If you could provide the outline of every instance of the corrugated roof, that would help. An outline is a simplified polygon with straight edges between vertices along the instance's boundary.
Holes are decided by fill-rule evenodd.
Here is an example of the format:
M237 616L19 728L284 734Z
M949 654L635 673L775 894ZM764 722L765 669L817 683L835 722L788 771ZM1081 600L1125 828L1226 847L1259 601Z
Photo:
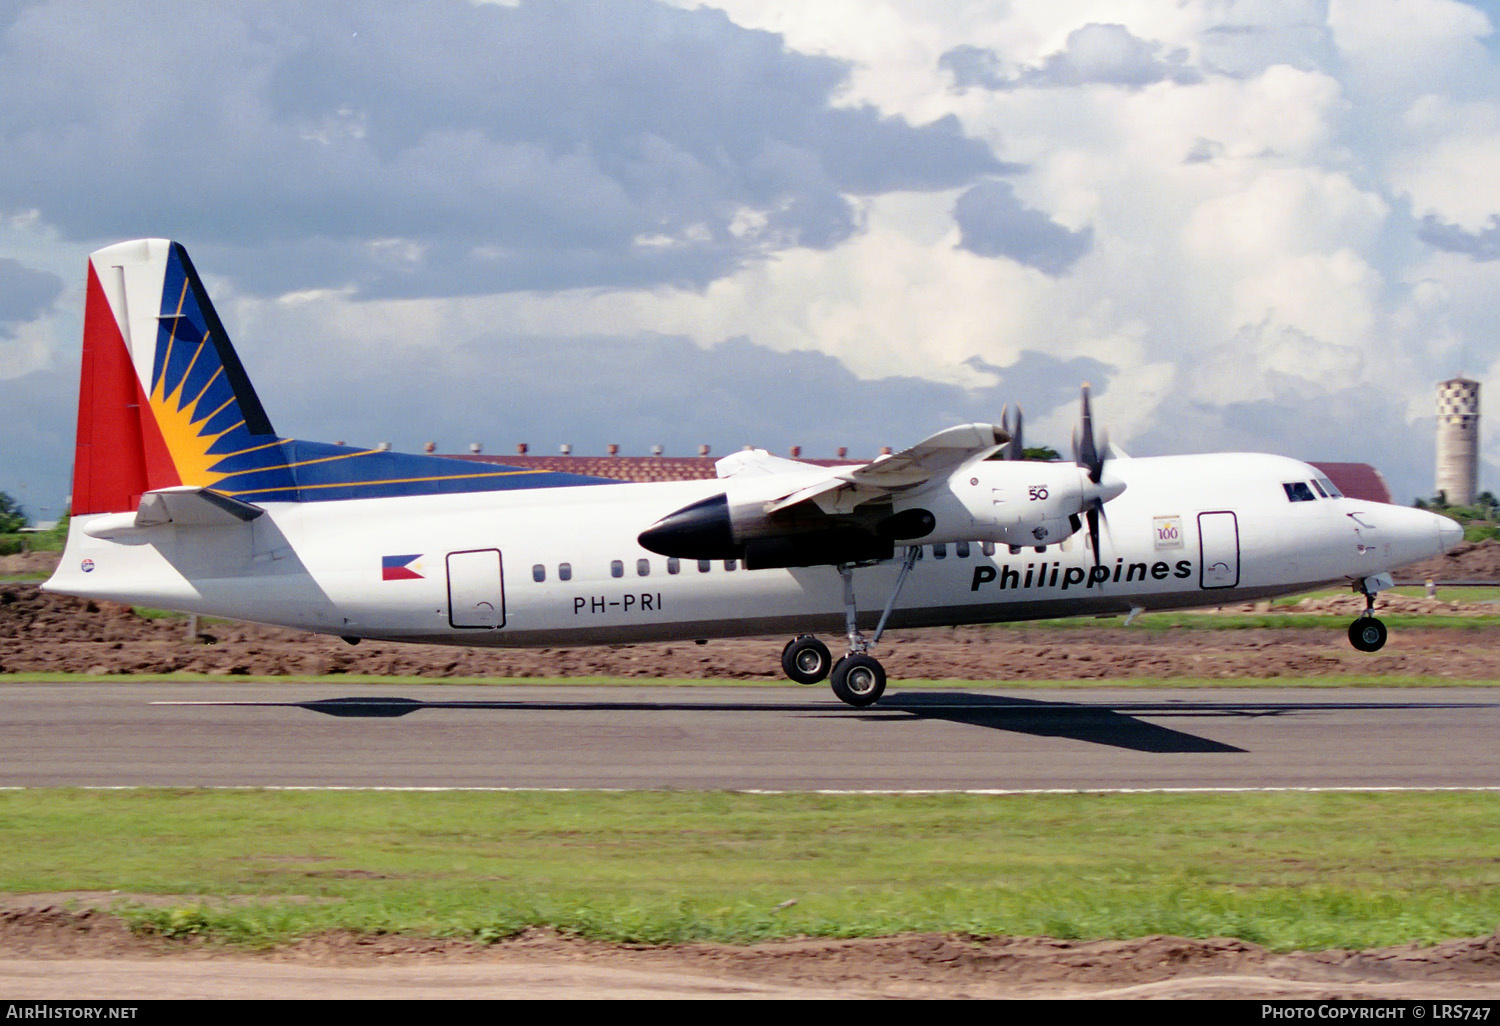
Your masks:
M1329 463L1313 462L1309 464L1325 474L1345 496L1366 501L1389 503L1393 501L1388 485L1378 470L1368 464L1356 463Z

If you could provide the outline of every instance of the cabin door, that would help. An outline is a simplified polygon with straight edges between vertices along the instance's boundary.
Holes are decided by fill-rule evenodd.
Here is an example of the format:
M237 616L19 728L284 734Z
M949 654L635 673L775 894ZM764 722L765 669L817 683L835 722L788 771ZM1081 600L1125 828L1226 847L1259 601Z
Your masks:
M449 553L447 557L448 589L451 627L459 628L497 628L505 626L505 616L501 556L497 549L484 549Z
M1200 552L1200 586L1204 589L1233 588L1239 583L1239 544L1236 515L1231 511L1201 512L1198 517Z

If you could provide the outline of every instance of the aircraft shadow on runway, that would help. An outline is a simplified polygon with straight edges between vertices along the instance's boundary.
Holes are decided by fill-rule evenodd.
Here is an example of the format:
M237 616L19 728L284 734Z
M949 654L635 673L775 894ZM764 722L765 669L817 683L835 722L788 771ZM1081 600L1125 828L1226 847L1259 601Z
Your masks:
M1164 702L1065 702L1036 700L1003 695L942 691L888 694L876 708L857 710L803 702L606 701L548 700L426 701L396 696L354 696L299 702L243 703L299 707L330 716L360 718L397 718L422 710L457 709L532 712L548 711L781 712L884 723L915 722L934 719L972 726L1044 737L1056 737L1150 753L1184 753L1243 754L1247 750L1151 722L1165 718L1248 718L1354 710L1428 710L1436 708L1492 707L1489 703L1377 702L1365 701L1296 702L1239 702L1211 699L1187 699Z
M940 694L913 693L890 696L875 710L829 712L803 704L675 702L481 701L426 702L402 697L344 697L289 704L335 717L392 718L427 709L459 709L579 711L741 711L810 713L891 722L897 719L938 719L967 725L1042 736L1061 737L1152 753L1243 753L1243 749L1156 724L1103 704L1044 702L1012 697L949 692ZM1200 715L1267 715L1275 712L1224 706ZM1168 706L1157 704L1142 710L1161 715L1182 715L1190 711L1175 703Z
M1151 753L1246 753L1244 749L1156 724L1121 711L1117 705L1030 700L1011 696L945 692L941 693L906 693L890 696L881 703L882 710L909 713L914 721L934 719L1044 737L1057 737ZM1180 714L1182 710L1173 705L1170 712ZM1223 715L1225 711L1216 710L1208 715Z

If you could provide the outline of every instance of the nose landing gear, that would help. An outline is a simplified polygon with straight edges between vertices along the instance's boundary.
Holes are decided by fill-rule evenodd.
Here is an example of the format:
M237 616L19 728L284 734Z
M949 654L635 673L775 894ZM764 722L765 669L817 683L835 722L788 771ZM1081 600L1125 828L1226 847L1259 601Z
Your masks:
M1354 587L1365 596L1366 610L1349 626L1348 635L1351 645L1359 651L1374 652L1382 648L1387 640L1388 631L1383 622L1374 616L1375 597L1378 592L1393 585L1390 574L1381 574L1362 579Z
M1351 645L1362 652L1373 652L1379 650L1386 643L1388 632L1382 621L1372 615L1365 615L1350 623L1348 634Z

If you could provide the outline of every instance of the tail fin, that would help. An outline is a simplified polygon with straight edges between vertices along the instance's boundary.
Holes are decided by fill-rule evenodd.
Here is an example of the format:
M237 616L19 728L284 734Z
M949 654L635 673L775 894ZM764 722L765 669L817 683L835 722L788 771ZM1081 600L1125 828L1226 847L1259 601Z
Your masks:
M89 261L72 511L76 514L134 511L144 492L181 485L208 487L255 467L254 450L266 451L271 465L282 463L275 433L184 248L167 240L151 239L119 244L94 252Z
M136 512L145 493L181 486L209 489L240 502L316 501L616 483L599 478L295 440L276 435L183 246L170 240L148 239L114 245L91 254L89 263L72 510L76 514Z

